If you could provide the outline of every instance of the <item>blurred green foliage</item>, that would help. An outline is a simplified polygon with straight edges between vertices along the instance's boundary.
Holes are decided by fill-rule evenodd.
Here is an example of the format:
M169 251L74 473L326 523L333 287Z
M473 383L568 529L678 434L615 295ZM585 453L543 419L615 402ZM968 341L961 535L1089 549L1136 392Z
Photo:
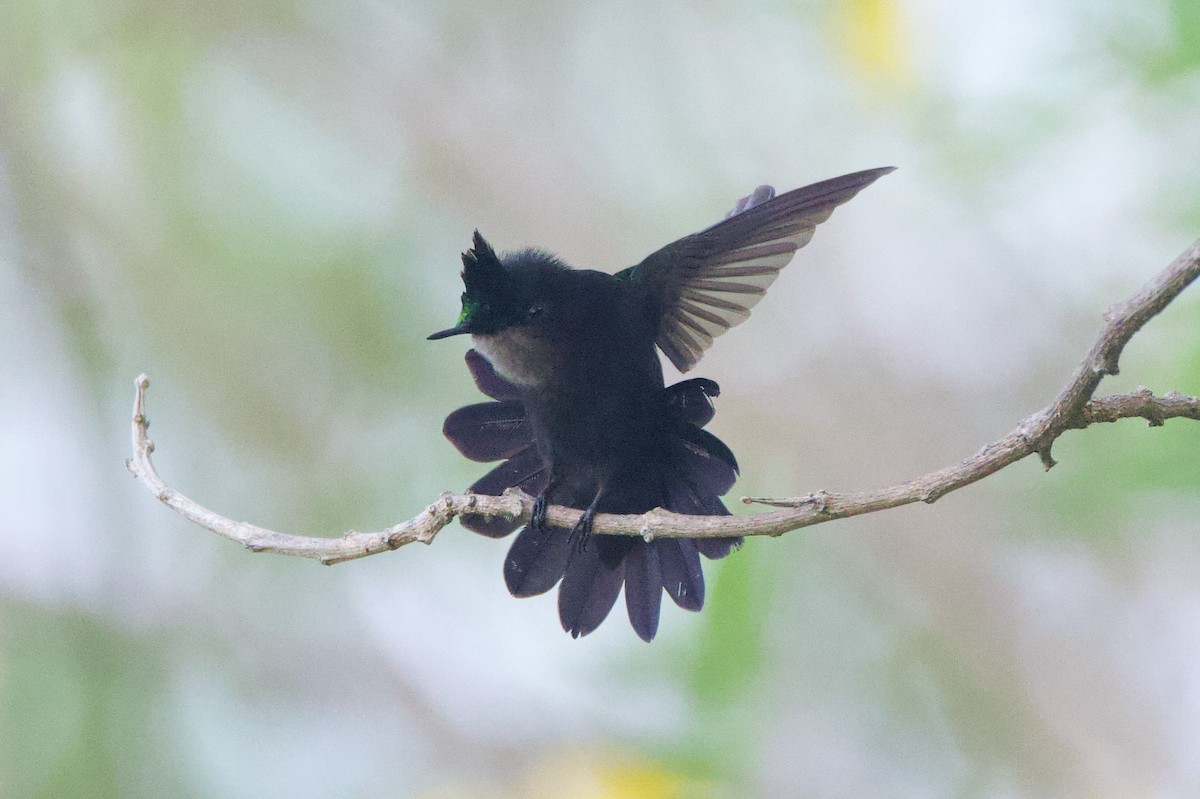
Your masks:
M0 472L4 561L0 568L0 796L47 796L355 796L1190 795L1198 792L1195 634L1200 428L1182 420L1151 431L1134 421L1067 434L1048 475L1030 461L927 507L756 541L709 570L708 606L696 617L666 605L660 639L644 648L615 616L591 638L571 642L557 629L552 598L512 601L499 578L505 546L448 529L432 548L330 569L252 557L171 517L123 474L131 380L144 369L156 380L150 410L162 473L200 501L266 526L313 534L389 525L480 475L439 437L443 414L477 396L455 350L423 342L456 313L458 255L475 225L512 247L539 242L581 266L626 265L766 178L781 186L895 160L905 168L872 205L842 210L756 312L755 329L716 348L703 367L724 386L717 420L748 468L740 492L858 488L898 481L964 456L1052 397L1095 331L1099 310L1133 291L1200 231L1195 123L1200 5L1184 0L1144 7L1115 2L928 8L895 0L667 6L517 4L73 2L9 0L0 30ZM1129 348L1117 386L1200 392L1200 322L1187 295Z

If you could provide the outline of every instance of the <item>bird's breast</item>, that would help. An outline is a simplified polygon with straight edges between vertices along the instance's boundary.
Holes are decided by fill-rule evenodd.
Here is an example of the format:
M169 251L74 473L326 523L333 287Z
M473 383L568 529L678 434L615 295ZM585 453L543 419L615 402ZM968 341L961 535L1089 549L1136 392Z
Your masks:
M563 347L524 328L510 328L494 334L472 334L473 346L489 360L501 376L521 387L534 388L546 385L562 374L566 354Z

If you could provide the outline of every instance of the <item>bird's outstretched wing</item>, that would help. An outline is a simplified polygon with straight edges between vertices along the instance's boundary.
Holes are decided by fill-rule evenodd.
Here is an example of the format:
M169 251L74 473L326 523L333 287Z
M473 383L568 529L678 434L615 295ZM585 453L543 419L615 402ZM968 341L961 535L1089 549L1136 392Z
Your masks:
M761 186L741 201L723 221L664 247L616 276L646 286L661 315L656 344L682 373L687 371L698 362L715 337L749 317L750 312L795 252L809 242L817 225L829 218L833 210L879 178L895 169L884 167L841 176L775 196L770 186Z

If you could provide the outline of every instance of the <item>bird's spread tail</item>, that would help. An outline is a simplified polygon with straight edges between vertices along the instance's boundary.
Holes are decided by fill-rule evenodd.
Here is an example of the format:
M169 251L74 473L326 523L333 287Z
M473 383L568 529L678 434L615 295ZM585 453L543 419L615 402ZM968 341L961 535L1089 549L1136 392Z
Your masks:
M641 638L650 641L656 633L663 590L681 608L698 612L704 604L704 580L699 558L721 559L742 542L740 538L659 539L649 542L633 536L594 535L586 547L575 546L567 529L526 525L516 537L504 562L504 577L512 595L522 597L544 593L560 582L559 611L564 629L574 636L586 635L604 622L623 586L630 623ZM652 475L640 482L636 492L606 494L600 510L612 513L640 513L659 507L678 513L696 515L728 515L720 498L735 482L738 466L732 453L719 439L702 429L715 415L711 398L720 393L715 381L692 378L664 389L669 423L669 449ZM479 390L496 401L460 407L445 420L444 434L466 457L479 461L503 461L470 487L475 494L498 495L510 487L518 487L530 495L539 495L549 484L549 470L538 453L517 389L497 374L486 359L473 350L467 353L467 364ZM465 513L460 519L466 528L496 539L511 534L520 522Z

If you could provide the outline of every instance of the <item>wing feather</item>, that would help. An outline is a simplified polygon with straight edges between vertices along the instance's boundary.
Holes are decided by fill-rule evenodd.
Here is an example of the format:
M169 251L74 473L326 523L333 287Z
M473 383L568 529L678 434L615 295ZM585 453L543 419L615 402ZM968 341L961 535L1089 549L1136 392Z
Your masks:
M810 241L817 225L829 219L834 209L894 168L886 167L842 176L776 196L770 186L761 186L739 202L727 219L664 247L619 276L648 288L660 320L656 343L678 369L685 372L695 365L716 336L744 321L796 252Z

